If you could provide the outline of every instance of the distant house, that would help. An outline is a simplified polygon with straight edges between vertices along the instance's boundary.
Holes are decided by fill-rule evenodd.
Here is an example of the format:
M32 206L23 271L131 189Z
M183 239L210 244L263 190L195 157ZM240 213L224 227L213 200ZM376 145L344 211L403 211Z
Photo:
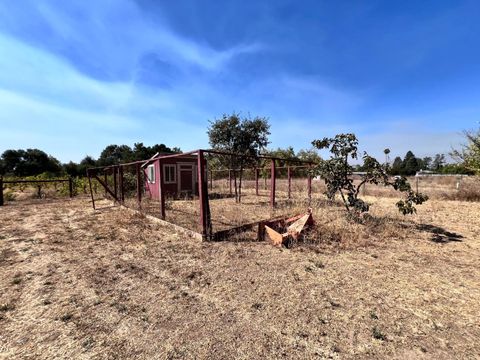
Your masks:
M198 186L197 155L189 155L173 157L168 157L169 153L157 153L142 166L145 176L145 191L153 199L159 200L160 196L160 184L159 179L163 179L163 186L166 196L175 198L193 195L198 195ZM166 156L166 158L161 158Z

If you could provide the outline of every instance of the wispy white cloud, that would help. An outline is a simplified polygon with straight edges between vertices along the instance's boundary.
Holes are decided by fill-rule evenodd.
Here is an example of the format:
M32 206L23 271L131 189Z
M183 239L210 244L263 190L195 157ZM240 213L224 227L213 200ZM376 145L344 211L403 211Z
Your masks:
M256 43L248 44L237 44L227 49L221 50L214 49L206 43L201 44L175 34L165 24L149 20L138 6L132 1L114 1L110 0L93 3L83 1L66 3L46 0L29 0L13 3L0 9L1 28L5 31L25 35L35 43L35 35L31 33L32 29L37 28L50 35L50 39L43 39L38 44L56 50L66 56L76 56L78 61L82 62L92 70L102 71L108 75L132 75L139 60L146 53L156 53L164 60L183 66L196 66L209 71L220 69L236 56L261 50L261 45ZM11 13L18 13L22 21L12 21Z
M30 45L11 37L0 34L0 46L9 56L0 58L0 67L6 71L0 72L0 123L4 123L2 147L41 146L51 141L52 132L59 139L83 137L100 144L91 150L98 152L108 141L130 139L130 141L167 142L171 145L190 148L207 146L206 128L207 120L230 111L251 111L256 114L272 116L274 146L282 146L286 143L304 142L307 147L313 132L320 133L327 129L332 130L331 114L336 114L338 121L339 114L355 106L360 100L356 97L315 80L283 76L278 78L259 79L240 88L225 88L220 80L201 74L186 79L178 79L174 87L168 89L145 86L129 81L102 81L88 76L78 70L64 58ZM17 135L19 128L29 134L30 141L35 133L38 141L25 145ZM80 143L82 156L89 147Z
M383 117L386 110L372 118L372 94L340 86L319 75L308 76L293 68L263 72L256 76L249 76L248 69L239 70L237 60L249 56L277 56L275 51L269 52L263 42L236 43L225 49L216 49L205 41L195 41L174 32L162 21L150 19L133 1L108 0L97 2L58 2L43 0L26 0L0 4L0 53L0 124L0 151L12 147L39 147L50 151L62 160L78 160L87 153L95 155L108 143L163 142L170 146L181 146L184 150L207 146L206 121L227 112L238 111L270 117L272 125L272 147L293 145L296 149L309 147L311 140L344 132L356 132L365 148L377 156L388 145L394 154L403 154L410 148L421 155L447 151L455 140L451 127L442 132L425 126L419 129L418 122L427 120L430 127L439 121L446 122L444 114L432 114L428 119L409 110L404 117ZM475 106L468 116L472 116L479 110ZM367 102L371 112L362 111Z

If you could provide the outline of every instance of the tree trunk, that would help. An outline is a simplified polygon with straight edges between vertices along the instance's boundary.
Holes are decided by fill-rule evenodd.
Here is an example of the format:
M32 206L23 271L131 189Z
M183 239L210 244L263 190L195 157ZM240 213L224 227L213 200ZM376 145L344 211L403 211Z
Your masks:
M243 170L243 164L242 163L240 167L239 182L239 186L238 201L240 204L241 200L241 194L242 186Z
M235 170L233 171L234 175L234 182L235 194L235 198L236 202L239 202L238 195L237 177L237 171Z

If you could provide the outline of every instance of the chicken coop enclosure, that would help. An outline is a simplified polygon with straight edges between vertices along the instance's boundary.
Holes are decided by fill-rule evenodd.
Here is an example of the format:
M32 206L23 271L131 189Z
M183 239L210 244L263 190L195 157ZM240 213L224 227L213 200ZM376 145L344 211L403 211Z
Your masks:
M138 211L199 235L204 240L221 240L234 234L255 230L259 223L289 216L296 211L304 211L310 204L313 189L312 162L264 156L241 155L223 151L201 149L188 152L175 154L157 154L150 159L103 167L91 168L87 170L88 179L97 181L104 189L100 198L91 191L91 200L94 209L106 205L105 200L113 201L115 206L122 206Z

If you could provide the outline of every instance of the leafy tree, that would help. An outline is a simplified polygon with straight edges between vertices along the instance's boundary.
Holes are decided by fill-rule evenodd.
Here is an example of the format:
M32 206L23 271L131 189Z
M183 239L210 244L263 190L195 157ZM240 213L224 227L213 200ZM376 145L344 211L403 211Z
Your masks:
M1 158L2 166L2 174L14 174L15 169L18 164L22 161L23 153L24 155L24 150L7 150L2 154Z
M444 165L446 161L445 160L445 155L443 154L436 154L432 162L431 166L431 170L437 171L437 172L441 170L441 169Z
M412 151L408 151L405 156L405 157L403 161L403 174L401 175L406 175L408 176L415 175L417 171L421 170L421 165L418 158L416 158Z
M318 153L317 149L311 148L313 149L302 149L297 152L297 158L302 161L310 161L310 162L318 164L322 159Z
M396 204L400 212L405 215L412 214L416 212L414 205L421 204L429 198L427 196L413 191L405 177L396 177L392 180L389 175L389 167L388 163L382 164L366 153L363 154L364 169L366 173L362 178L359 184L355 185L352 178L353 167L348 163L349 159L357 160L358 140L354 134L340 134L332 138L324 138L321 140L315 140L311 143L318 149L329 149L331 155L330 159L322 161L315 170L324 179L327 189L326 194L328 198L333 199L337 193L339 193L346 208L349 213L358 215L369 211L369 206L366 202L359 198L361 188L364 184L369 183L379 185L390 186L396 190L405 193L405 197Z
M291 165L298 164L299 160L295 153L293 147L289 147L285 149L279 148L275 150L268 150L263 153L263 155L280 158L274 161L277 167L285 167ZM264 160L261 165L264 170L261 175L266 178L270 173L269 169L270 165L270 160ZM276 172L278 176L286 176L287 172L287 169L280 168Z
M476 173L463 165L462 163L459 164L448 164L444 165L441 169L441 173L444 174L454 174L469 175L473 175Z
M421 162L422 166L422 169L427 170L431 169L432 163L432 158L430 157L424 157Z
M179 148L172 149L163 144L158 144L151 146L145 146L142 142L134 144L133 149L126 145L109 145L102 151L98 160L98 166L106 166L135 161L145 160L150 158L157 153L166 154L177 152L181 152Z
M54 175L60 174L62 170L60 162L55 158L38 149L27 149L25 150L7 150L3 153L1 158L2 162L2 172L5 174L10 174L21 177L38 175L45 172Z
M394 159L394 161L391 168L391 174L394 175L398 175L403 174L403 163L402 159L398 156Z
M65 173L71 177L77 177L82 176L85 175L80 173L79 164L76 163L72 161L69 162L63 165L63 169Z
M164 144L156 144L152 146L146 146L142 143L135 143L133 149L133 156L131 161L136 161L148 159L158 153L161 154L168 154L177 153L181 152L180 148L176 147L172 149L168 147Z
M475 131L464 131L464 135L467 143L463 145L459 150L452 150L451 156L463 163L463 166L469 170L477 174L480 174L480 128Z
M123 162L129 162L133 157L133 151L129 146L125 145L117 145L111 144L113 145L109 145L102 151L98 160L98 166L106 166L119 164Z
M229 156L223 161L232 169L240 168L239 179L239 185L237 191L237 175L234 170L235 190L235 195L237 203L241 201L241 190L243 170L247 165L254 166L261 151L265 149L269 142L268 139L270 125L268 123L268 119L264 117L241 117L241 114L233 113L230 115L224 114L222 118L211 121L207 133L209 137L209 143L213 149L230 152L240 156Z
M78 169L79 176L86 176L87 169L93 167L97 166L97 161L93 158L92 157L87 155L84 159L83 158L79 164Z

